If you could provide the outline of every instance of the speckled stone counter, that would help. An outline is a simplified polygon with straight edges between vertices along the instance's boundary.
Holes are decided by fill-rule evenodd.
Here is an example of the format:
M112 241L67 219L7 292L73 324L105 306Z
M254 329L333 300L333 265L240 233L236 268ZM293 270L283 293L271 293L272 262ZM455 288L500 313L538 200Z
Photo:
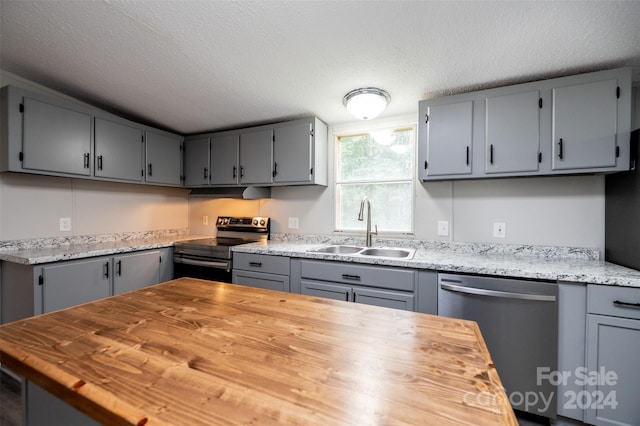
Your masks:
M30 265L107 255L168 247L172 246L177 241L196 238L205 238L205 236L188 235L188 230L169 230L167 231L158 231L84 236L6 241L0 241L0 260L19 264Z
M640 288L640 271L598 260L598 250L564 247L547 247L520 245L460 244L422 242L407 240L379 240L373 243L375 247L397 247L416 248L415 255L410 259L396 259L343 254L328 254L311 251L327 244L353 244L362 245L363 238L346 238L301 236L291 237L275 235L271 241L264 243L255 243L232 247L233 252L275 255L300 258L339 261L430 270L545 280L636 287Z

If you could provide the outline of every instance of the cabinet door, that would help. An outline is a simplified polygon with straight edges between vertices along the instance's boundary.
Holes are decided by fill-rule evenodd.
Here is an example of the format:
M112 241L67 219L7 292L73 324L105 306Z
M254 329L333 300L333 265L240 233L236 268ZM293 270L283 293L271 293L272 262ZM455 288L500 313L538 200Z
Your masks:
M146 131L146 160L147 166L145 182L173 185L181 185L181 167L182 163L181 148L181 137L173 136Z
M43 285L43 313L61 309L107 297L111 295L110 262L105 258L68 262L42 267Z
M467 101L445 105L430 105L422 106L420 116L422 120L426 121L426 125L421 125L422 132L419 143L419 162L420 178L424 179L430 176L463 175L471 173L472 138L473 120L473 101Z
M211 184L222 185L231 185L238 184L239 180L239 135L227 135L225 136L214 136L211 140Z
M96 117L95 122L95 165L94 176L140 182L143 177L143 134L141 129L102 119Z
M618 85L617 80L607 80L598 82L562 87L553 89L553 122L552 126L553 142L552 170L559 170L610 167L616 165L617 102L616 91Z
M91 172L91 116L87 114L24 97L23 127L22 166L25 169L89 176Z
M160 249L160 282L164 282L174 279L173 249L172 246L166 248Z
M146 251L137 253L115 256L113 259L113 265L114 295L138 289L159 283L160 281L160 251Z
M353 302L392 308L411 311L415 311L415 300L413 294L402 293L389 290L378 290L353 287Z
M538 90L495 97L486 98L486 173L530 172L539 170L538 161L540 135L539 131L540 125L540 109L539 105L540 95Z
M348 301L352 300L352 287L338 284L331 284L302 279L301 282L301 294L325 298L337 300Z
M289 278L288 276L239 270L234 269L232 273L232 283L271 290L289 292Z
M274 135L273 152L274 160L273 179L274 183L289 183L293 182L300 183L311 182L312 178L312 172L311 170L313 162L312 155L313 133L313 127L311 123L298 123L300 124L284 127L279 127L274 130Z
M272 151L273 130L264 130L255 132L240 134L240 184L268 184L272 182Z
M588 381L586 387L586 393L577 399L577 403L586 405L585 410L585 423L597 425L640 425L640 404L638 404L638 395L640 395L640 369L638 365L638 355L640 351L640 320L636 320L589 314L587 326L587 369L592 378L597 372L599 380Z
M211 171L209 146L210 146L208 138L184 141L184 166L185 186L200 186L209 184L209 178Z

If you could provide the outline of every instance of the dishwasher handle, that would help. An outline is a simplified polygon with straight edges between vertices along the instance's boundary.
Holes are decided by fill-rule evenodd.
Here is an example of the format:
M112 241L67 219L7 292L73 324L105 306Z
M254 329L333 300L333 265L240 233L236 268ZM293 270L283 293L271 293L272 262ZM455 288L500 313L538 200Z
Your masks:
M465 286L441 283L440 287L444 290L461 293L492 297L504 298L522 300L552 302L556 302L556 296L551 295L533 294L498 291Z

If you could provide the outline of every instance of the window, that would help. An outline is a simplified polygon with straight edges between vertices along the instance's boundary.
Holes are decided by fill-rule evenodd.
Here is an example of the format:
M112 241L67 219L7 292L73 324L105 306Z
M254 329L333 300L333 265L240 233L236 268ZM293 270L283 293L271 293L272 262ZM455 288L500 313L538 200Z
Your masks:
M415 127L405 127L399 128L385 128L351 134L338 135L336 142L336 229L340 231L362 230L366 224L357 220L361 201L365 195L372 201L372 230L376 224L379 232L394 233L413 233L413 224Z

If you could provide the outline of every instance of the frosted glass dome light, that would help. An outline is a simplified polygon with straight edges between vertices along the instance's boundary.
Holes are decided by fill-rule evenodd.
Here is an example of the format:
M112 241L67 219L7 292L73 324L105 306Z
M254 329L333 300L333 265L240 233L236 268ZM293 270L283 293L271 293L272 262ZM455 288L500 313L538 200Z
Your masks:
M366 120L374 118L380 114L386 107L390 101L390 95L385 91L381 89L369 87L370 88L362 88L353 90L346 94L343 99L343 103L347 110L358 119Z

